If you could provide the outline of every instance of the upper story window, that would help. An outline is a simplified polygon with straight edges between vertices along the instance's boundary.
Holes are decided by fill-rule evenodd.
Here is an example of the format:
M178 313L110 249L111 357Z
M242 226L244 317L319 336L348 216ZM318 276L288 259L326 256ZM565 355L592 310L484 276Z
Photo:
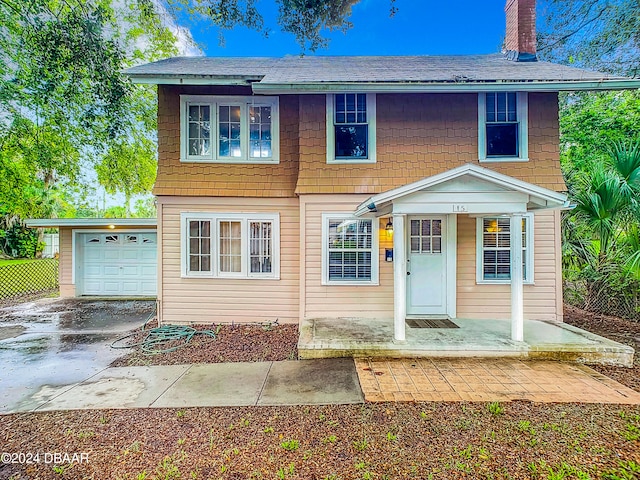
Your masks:
M327 163L374 163L376 159L376 99L375 94L353 93L327 94Z
M528 161L528 97L526 92L488 92L478 94L479 130L479 159L484 162L497 161Z
M278 97L213 96L181 95L181 162L224 162L247 163L279 163L279 122Z

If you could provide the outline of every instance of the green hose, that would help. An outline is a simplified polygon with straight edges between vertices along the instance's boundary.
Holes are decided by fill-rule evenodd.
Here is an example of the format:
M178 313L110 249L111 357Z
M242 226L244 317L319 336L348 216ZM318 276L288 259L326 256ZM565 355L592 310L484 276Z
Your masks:
M118 349L122 349L140 347L143 353L151 355L171 352L183 347L188 344L195 335L206 335L215 338L216 332L209 330L197 330L189 326L166 325L149 330L146 336L140 343L121 345L119 343L135 335L134 333L117 339L111 344L111 348ZM183 342L173 347L165 348L159 348L159 346L167 342L173 341L181 341Z

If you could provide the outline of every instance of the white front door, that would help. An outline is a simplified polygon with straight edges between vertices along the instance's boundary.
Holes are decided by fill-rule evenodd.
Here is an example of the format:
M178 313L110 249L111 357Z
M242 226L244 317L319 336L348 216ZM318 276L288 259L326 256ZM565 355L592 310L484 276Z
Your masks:
M446 301L447 296L446 259L446 216L412 216L408 218L407 235L407 315L443 315L447 314Z

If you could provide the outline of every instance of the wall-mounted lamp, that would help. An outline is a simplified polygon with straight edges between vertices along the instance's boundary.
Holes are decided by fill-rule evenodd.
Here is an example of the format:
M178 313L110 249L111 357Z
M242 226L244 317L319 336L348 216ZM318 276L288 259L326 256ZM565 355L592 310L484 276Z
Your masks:
M110 229L115 229L115 225L112 224L107 227Z
M389 219L385 227L385 229L388 234L392 234L393 232L393 227L392 218L389 218Z

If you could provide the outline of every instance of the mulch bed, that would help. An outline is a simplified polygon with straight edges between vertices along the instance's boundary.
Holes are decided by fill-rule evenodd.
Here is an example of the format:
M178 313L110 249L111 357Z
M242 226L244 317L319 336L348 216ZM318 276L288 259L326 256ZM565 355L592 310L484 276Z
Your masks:
M298 338L298 326L294 324L261 324L257 325L230 325L208 326L200 325L192 327L198 330L209 330L215 332L216 338L205 335L194 335L191 341L185 345L182 341L166 342L161 348L181 347L176 350L166 353L151 355L143 353L140 348L135 348L130 352L114 361L110 366L155 365L171 365L195 363L219 363L293 360L298 358L297 346ZM140 343L148 333L138 330L133 336L120 343L125 344Z

